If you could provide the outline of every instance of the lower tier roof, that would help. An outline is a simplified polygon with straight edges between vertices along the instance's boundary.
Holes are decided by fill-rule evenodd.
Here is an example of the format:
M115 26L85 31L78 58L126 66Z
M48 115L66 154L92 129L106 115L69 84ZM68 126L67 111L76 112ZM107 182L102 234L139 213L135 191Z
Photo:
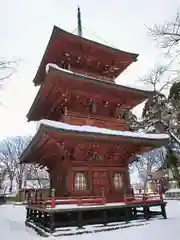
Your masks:
M102 128L91 126L86 125L82 126L65 124L65 123L54 121L43 119L38 122L38 131L43 127L47 129L49 128L53 128L53 130L67 131L71 132L73 135L73 132L77 134L81 134L94 135L95 137L100 136L102 138L106 136L112 137L122 138L125 140L129 139L134 140L142 140L165 141L165 142L169 139L169 135L167 134L151 134L134 132L126 131L120 131L103 128Z
M39 149L43 146L47 139L56 139L59 143L63 141L74 141L76 145L79 142L95 142L101 144L105 143L110 144L122 145L122 149L125 144L129 144L126 150L131 153L138 153L144 152L159 147L168 143L169 136L166 134L148 134L138 133L126 131L119 131L101 128L89 126L85 126L69 125L64 123L47 120L41 120L38 124L38 128L37 132L32 140L21 156L20 158L20 162L30 162L30 158L34 158L31 151L35 149L35 150ZM131 146L136 146L136 148L131 148Z

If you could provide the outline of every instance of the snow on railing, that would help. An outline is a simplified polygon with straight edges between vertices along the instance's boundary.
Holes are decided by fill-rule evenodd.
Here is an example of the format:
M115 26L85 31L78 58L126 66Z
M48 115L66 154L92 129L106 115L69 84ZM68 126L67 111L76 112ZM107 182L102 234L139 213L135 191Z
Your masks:
M163 202L163 195L158 193L152 193L148 194L142 194L126 195L124 197L124 202L127 204L140 203L138 204L143 203L150 203L159 202Z

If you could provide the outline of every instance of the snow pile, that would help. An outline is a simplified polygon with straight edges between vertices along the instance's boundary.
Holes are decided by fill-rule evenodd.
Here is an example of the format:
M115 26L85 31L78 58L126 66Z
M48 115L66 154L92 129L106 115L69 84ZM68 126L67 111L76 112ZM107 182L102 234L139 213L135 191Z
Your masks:
M131 240L135 239L142 240L157 240L161 239L166 240L172 239L175 240L179 240L179 233L180 211L180 205L178 201L168 201L167 209L167 213L168 219L166 220L162 219L158 219L147 221L144 220L143 222L133 221L128 224L123 223L122 228L116 228L115 223L107 225L106 229L114 226L114 230L95 233L96 232L88 233L90 234L75 235L64 237L59 237L51 236L46 239L51 240L88 240L107 240L111 238L116 239L127 239ZM25 207L21 206L5 205L0 206L0 232L2 240L20 240L18 239L34 240L45 239L39 236L35 231L25 226L24 222L26 213L25 212ZM63 231L67 233L70 232L75 231L75 229L69 227Z
M26 227L24 222L25 218L25 207L21 206L6 205L2 205L1 207L0 205L0 239L5 240L17 240L21 239L32 240L39 240L40 238L36 233L36 232L31 229Z
M42 124L47 126L61 129L66 130L76 131L81 132L98 133L108 135L114 135L128 137L140 138L147 139L155 139L153 140L162 139L169 140L169 135L165 134L150 134L134 132L126 131L120 131L103 128L96 127L92 126L85 125L83 126L71 125L60 122L53 121L44 119L42 121L41 119L38 123L37 129L39 129L39 128Z

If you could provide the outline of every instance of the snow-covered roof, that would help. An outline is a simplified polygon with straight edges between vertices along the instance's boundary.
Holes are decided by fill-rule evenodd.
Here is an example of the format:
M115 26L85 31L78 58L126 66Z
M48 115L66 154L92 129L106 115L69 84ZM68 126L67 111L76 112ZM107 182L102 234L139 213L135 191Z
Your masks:
M48 63L46 66L46 77L43 84L40 88L31 106L27 115L28 121L36 121L45 118L45 112L37 111L37 108L42 109L44 105L43 105L46 101L50 102L55 101L50 98L55 94L56 86L61 92L62 85L65 85L65 89L68 85L72 91L76 91L77 88L81 90L88 99L88 93L90 99L95 91L100 97L105 98L109 98L114 99L116 104L122 104L121 107L127 109L127 110L132 109L147 99L151 97L155 94L153 91L146 90L135 87L131 87L114 83L115 82L110 82L78 73L73 72L69 70L63 69L52 63ZM61 98L60 94L54 98ZM72 99L68 97L68 103ZM46 98L47 94L50 96L48 99Z
M62 72L75 76L77 76L85 78L89 80L93 80L99 82L99 83L103 83L109 85L109 87L115 86L114 87L124 88L124 90L129 90L136 91L142 94L150 95L154 95L154 91L150 91L150 90L146 88L141 86L142 87L137 87L137 84L136 86L132 84L131 85L115 83L111 82L105 81L101 79L90 76L80 73L76 73L72 71L65 69L61 68L55 64L51 63L48 63L46 66L46 74L48 74L49 73L51 69L55 69L61 72Z
M103 128L102 128L91 126L86 125L82 126L65 124L66 123L59 122L43 119L38 122L37 130L42 125L49 126L47 127L52 127L58 129L73 131L78 132L95 133L99 134L115 136L126 137L136 138L156 140L167 140L169 139L169 135L165 134L149 134L136 132L124 131L120 131Z
M21 188L28 189L33 189L44 188L48 188L49 186L49 180L47 179L42 180L44 179L40 180L28 180L26 181L26 185Z
M93 126L83 125L85 126L71 125L64 123L43 119L38 122L37 127L37 132L35 136L28 146L24 151L20 157L20 162L29 162L33 158L29 156L34 153L32 153L32 148L38 145L41 140L43 141L46 132L52 131L58 133L60 138L64 139L66 134L78 135L76 137L84 137L92 139L92 138L101 141L107 141L115 142L120 144L124 142L130 143L132 144L136 144L140 143L142 146L142 150L147 147L146 151L155 147L165 145L168 143L169 136L166 134L148 134L126 131L120 131L103 128Z
M168 193L179 193L180 192L180 188L174 188L170 189L167 191L165 192Z

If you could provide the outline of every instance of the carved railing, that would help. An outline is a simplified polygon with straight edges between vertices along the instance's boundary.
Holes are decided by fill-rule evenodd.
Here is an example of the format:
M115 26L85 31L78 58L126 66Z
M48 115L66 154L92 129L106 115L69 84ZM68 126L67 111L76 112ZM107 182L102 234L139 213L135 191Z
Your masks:
M33 199L29 199L28 202L28 206L36 207L41 208L55 208L62 205L67 205L74 204L78 206L85 206L100 205L104 205L108 202L104 196L79 196L77 197L56 197L47 198L39 199L41 198ZM163 198L162 194L156 194L158 193L154 194L143 194L129 195L125 195L124 198L124 204L130 205L155 204L159 204L163 203ZM121 202L123 201L118 201Z
M81 196L77 197L69 197L71 198L65 197L60 197L52 198L54 197L48 198L38 199L30 199L28 200L28 204L29 206L33 206L45 208L54 208L59 205L74 204L79 205L77 206L94 205L103 205L107 202L106 201L105 197L99 196Z

